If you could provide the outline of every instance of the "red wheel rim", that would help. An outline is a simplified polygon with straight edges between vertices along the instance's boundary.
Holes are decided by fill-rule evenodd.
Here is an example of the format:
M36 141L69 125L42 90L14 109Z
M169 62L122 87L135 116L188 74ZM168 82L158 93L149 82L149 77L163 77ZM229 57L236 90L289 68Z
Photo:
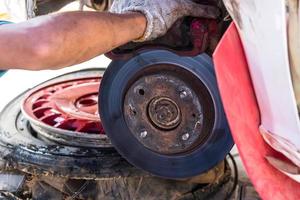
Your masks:
M98 114L98 91L101 79L98 77L86 77L88 78L75 79L56 83L40 87L28 93L22 104L22 111L29 120L35 124L38 124L42 126L50 126L62 130L70 131L78 133L97 134L105 134Z

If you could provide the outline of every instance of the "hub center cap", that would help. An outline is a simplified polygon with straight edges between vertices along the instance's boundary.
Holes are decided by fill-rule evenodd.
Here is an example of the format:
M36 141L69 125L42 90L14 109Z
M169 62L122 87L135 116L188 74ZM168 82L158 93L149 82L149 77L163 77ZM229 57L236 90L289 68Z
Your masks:
M181 115L180 110L175 102L170 99L171 98L163 97L155 97L157 98L153 98L149 104L148 110L148 114L152 123L159 128L167 130L170 130L176 128L181 121Z

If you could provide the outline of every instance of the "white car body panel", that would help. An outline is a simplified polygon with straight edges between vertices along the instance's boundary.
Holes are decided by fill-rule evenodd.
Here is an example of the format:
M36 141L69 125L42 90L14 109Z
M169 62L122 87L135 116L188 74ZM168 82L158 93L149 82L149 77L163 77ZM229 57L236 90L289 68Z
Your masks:
M287 32L287 15L285 0L249 0L245 1L239 0L224 0L226 6L233 17L238 27L246 55L253 84L261 114L261 120L262 128L266 131L262 131L265 141L271 145L276 150L281 152L291 160L298 166L300 166L300 155L297 150L300 150L300 125L296 101L291 78L288 49ZM299 178L293 178L299 182Z

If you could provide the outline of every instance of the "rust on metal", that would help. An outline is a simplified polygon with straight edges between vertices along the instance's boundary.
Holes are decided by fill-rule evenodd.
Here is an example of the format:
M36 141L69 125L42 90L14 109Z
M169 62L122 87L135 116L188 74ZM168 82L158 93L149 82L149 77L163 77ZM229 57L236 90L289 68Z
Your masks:
M142 76L130 86L125 96L124 103L124 117L130 130L141 143L150 150L164 154L178 154L193 150L194 147L202 142L206 135L202 133L203 123L203 109L197 94L187 83L179 78L175 73L173 74L162 72L158 74L151 74Z
M148 114L152 123L156 126L165 130L169 130L177 127L179 124L181 120L181 114L177 104L171 99L167 97L154 97L150 102L148 108Z

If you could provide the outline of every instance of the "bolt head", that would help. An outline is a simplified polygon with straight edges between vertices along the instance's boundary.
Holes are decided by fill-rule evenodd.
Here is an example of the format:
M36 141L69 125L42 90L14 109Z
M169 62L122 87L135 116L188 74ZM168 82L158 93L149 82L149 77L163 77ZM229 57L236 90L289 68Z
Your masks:
M187 96L187 92L184 90L180 92L180 98L185 98Z
M182 140L186 141L187 140L188 140L190 136L189 133L186 133L182 135Z
M148 134L147 131L142 131L140 134L141 139L142 138L145 138L147 135Z

